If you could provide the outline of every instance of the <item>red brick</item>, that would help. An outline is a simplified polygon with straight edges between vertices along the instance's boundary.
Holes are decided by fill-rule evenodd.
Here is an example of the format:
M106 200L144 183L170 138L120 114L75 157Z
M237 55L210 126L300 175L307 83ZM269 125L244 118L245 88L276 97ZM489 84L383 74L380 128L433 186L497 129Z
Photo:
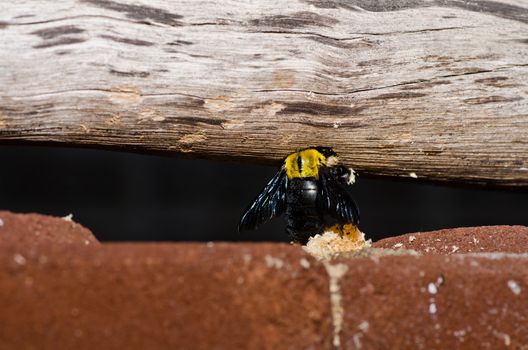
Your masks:
M19 349L98 349L330 349L332 336L327 276L324 268L303 253L300 248L283 244L217 244L210 246L203 244L111 244L94 250L41 247L21 265L15 262L16 249L3 249L0 253L0 307L1 313L0 348Z
M341 340L345 349L484 349L519 348L528 344L527 318L528 312L528 257L480 257L460 255L445 256L391 256L372 260L364 258L341 261L348 266L347 274L340 280L345 316Z
M12 245L17 246L25 250L29 250L37 246L46 245L61 246L59 245L91 247L100 245L98 241L90 231L79 224L64 218L60 218L37 214L17 214L6 211L0 211L0 246Z
M0 331L0 349L331 349L333 334L331 310L344 309L340 338L342 349L428 349L521 348L528 344L527 318L528 312L528 229L520 226L510 227L504 226L456 229L406 235L376 242L375 247L392 247L396 244L422 252L422 256L393 256L340 259L330 263L346 266L347 272L337 283L339 290L329 297L330 279L322 264L314 261L297 246L275 244L98 244L92 234L81 226L58 218L0 212Z
M483 226L481 227L471 227L448 229L426 232L411 233L389 238L383 239L374 243L373 246L380 248L393 248L396 244L401 243L401 248L412 249L424 253L430 253L447 254L473 252L524 252L528 251L528 227L522 226Z

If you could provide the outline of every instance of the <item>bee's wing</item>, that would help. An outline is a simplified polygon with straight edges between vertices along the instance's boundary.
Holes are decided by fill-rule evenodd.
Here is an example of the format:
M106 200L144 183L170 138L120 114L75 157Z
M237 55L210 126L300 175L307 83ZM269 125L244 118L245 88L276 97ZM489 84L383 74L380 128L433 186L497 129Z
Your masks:
M238 227L238 231L254 229L273 218L283 213L286 205L286 197L287 179L285 170L282 167L279 172L271 179L258 196L246 210L242 216Z
M351 223L355 225L359 224L359 210L357 206L346 190L343 184L343 180L339 176L335 169L328 167L321 167L319 170L319 180L320 204L325 212L335 219L340 223L344 224Z

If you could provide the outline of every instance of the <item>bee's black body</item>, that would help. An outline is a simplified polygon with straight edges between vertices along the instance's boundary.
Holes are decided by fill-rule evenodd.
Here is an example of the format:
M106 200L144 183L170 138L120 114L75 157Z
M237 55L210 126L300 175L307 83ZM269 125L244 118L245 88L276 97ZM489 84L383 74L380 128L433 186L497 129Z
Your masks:
M285 217L287 226L286 229L293 241L303 244L307 242L309 237L321 232L323 228L323 219L318 200L318 187L317 182L314 178L304 179L300 179L289 180L289 185L286 191L286 206Z
M274 217L284 213L287 225L286 230L294 242L306 244L311 236L322 233L325 228L337 224L357 224L359 219L359 212L354 202L348 194L345 188L352 173L349 169L335 164L327 165L327 158L336 155L330 148L310 148L294 153L287 157L281 170L276 174L242 216L238 230L253 229Z

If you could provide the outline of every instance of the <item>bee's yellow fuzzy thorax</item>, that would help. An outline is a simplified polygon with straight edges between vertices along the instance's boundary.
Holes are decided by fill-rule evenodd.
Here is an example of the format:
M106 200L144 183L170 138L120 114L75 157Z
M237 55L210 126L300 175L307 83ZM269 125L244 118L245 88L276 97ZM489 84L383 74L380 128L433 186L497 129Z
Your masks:
M285 160L284 166L286 171L287 176L289 179L298 178L318 177L319 166L326 163L326 157L318 151L314 149L306 149L301 151L294 153L288 156Z

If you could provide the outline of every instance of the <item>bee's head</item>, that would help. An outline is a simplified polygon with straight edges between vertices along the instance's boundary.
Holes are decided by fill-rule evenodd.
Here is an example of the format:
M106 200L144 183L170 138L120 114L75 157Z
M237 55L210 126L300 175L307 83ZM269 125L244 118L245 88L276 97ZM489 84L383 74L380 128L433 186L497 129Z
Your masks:
M327 158L332 156L336 157L338 155L333 151L334 150L330 147L316 146L318 147L314 147L314 149L321 153L321 154Z
M328 147L318 146L313 148L323 155L326 159L326 166L330 166L330 167L334 166L338 164L338 160L336 152L330 147Z

